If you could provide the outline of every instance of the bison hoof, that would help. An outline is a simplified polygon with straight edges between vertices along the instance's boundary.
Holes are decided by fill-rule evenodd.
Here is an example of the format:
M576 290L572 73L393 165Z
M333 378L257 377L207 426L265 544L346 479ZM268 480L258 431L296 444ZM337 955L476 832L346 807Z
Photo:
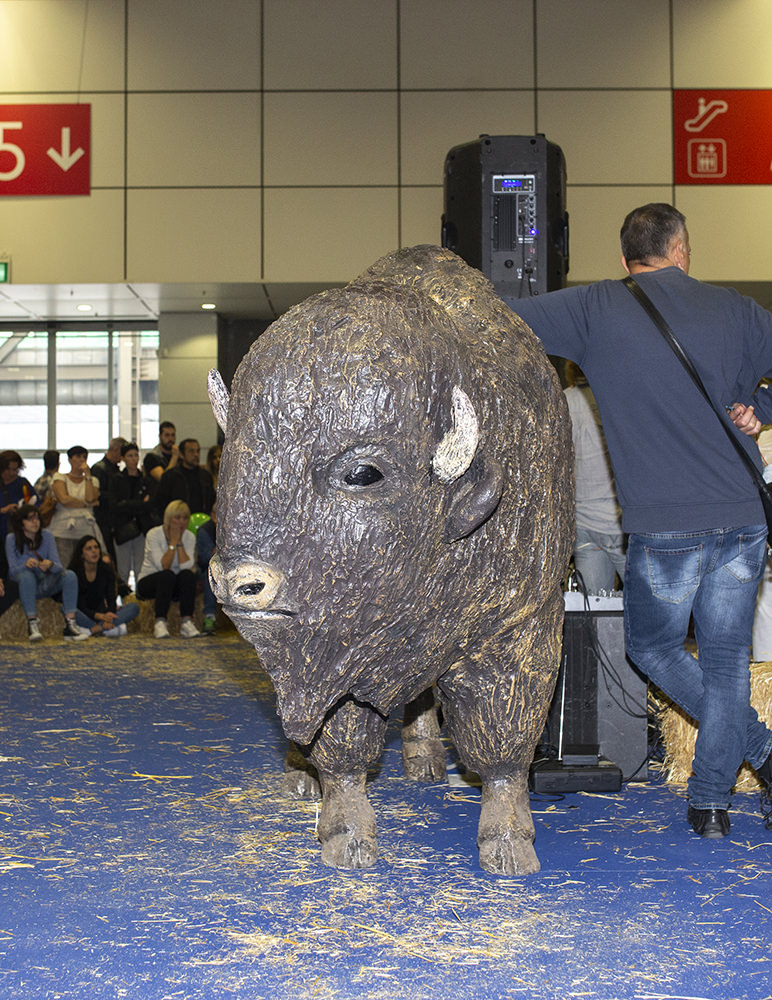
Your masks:
M479 843L479 862L482 869L493 874L509 876L523 876L537 873L540 869L540 864L531 841L515 833L513 836L488 839Z
M349 794L344 797L334 796L331 801L324 799L317 834L322 846L322 861L325 865L338 868L355 869L372 867L377 859L377 826L374 812L364 794Z
M321 797L321 787L319 781L307 770L299 769L285 772L281 784L281 793L283 797L295 800L306 799L317 799Z
M376 863L378 850L376 837L363 837L347 834L340 834L330 838L322 843L322 863L330 867L349 869L362 869L371 867Z
M446 754L442 739L428 739L403 741L402 750L403 769L405 777L410 780L424 782L439 782L444 780L446 776Z

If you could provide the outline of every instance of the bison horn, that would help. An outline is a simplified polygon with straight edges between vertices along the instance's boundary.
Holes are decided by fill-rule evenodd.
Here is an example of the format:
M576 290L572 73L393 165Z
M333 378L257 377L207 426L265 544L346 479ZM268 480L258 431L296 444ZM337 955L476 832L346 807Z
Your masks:
M433 470L441 482L449 484L462 476L469 468L479 443L479 429L474 407L466 393L457 385L452 391L452 427L444 436L435 453L433 460Z
M207 384L209 396L214 415L217 422L224 434L227 434L227 423L230 395L218 370L214 369L209 371Z

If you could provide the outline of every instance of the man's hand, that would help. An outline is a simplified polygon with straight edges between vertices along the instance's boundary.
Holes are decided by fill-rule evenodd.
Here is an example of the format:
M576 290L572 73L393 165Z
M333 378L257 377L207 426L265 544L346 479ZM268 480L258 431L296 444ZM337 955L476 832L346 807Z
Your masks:
M729 417L738 429L747 435L752 436L756 435L760 430L762 426L761 420L755 415L753 406L746 406L740 403L735 403L728 411Z

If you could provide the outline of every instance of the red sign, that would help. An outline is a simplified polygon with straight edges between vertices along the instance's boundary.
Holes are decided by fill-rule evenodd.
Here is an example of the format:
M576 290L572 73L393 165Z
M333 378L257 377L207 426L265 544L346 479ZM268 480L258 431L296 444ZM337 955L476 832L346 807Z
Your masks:
M675 183L681 185L710 184L772 184L772 90L675 90L673 97L674 150L674 169Z
M28 105L0 105L0 195L82 195L90 193L90 105L58 104Z

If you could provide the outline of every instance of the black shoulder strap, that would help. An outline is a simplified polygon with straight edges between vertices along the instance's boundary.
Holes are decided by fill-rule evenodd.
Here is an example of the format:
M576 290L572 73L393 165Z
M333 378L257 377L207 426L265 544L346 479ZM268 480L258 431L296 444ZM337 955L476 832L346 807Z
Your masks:
M621 281L648 314L657 328L676 355L719 420L733 446L749 470L757 486L763 487L765 482L757 467L736 437L736 433L728 424L725 417L711 399L693 362L673 333L669 325L651 300L632 276L629 275Z

